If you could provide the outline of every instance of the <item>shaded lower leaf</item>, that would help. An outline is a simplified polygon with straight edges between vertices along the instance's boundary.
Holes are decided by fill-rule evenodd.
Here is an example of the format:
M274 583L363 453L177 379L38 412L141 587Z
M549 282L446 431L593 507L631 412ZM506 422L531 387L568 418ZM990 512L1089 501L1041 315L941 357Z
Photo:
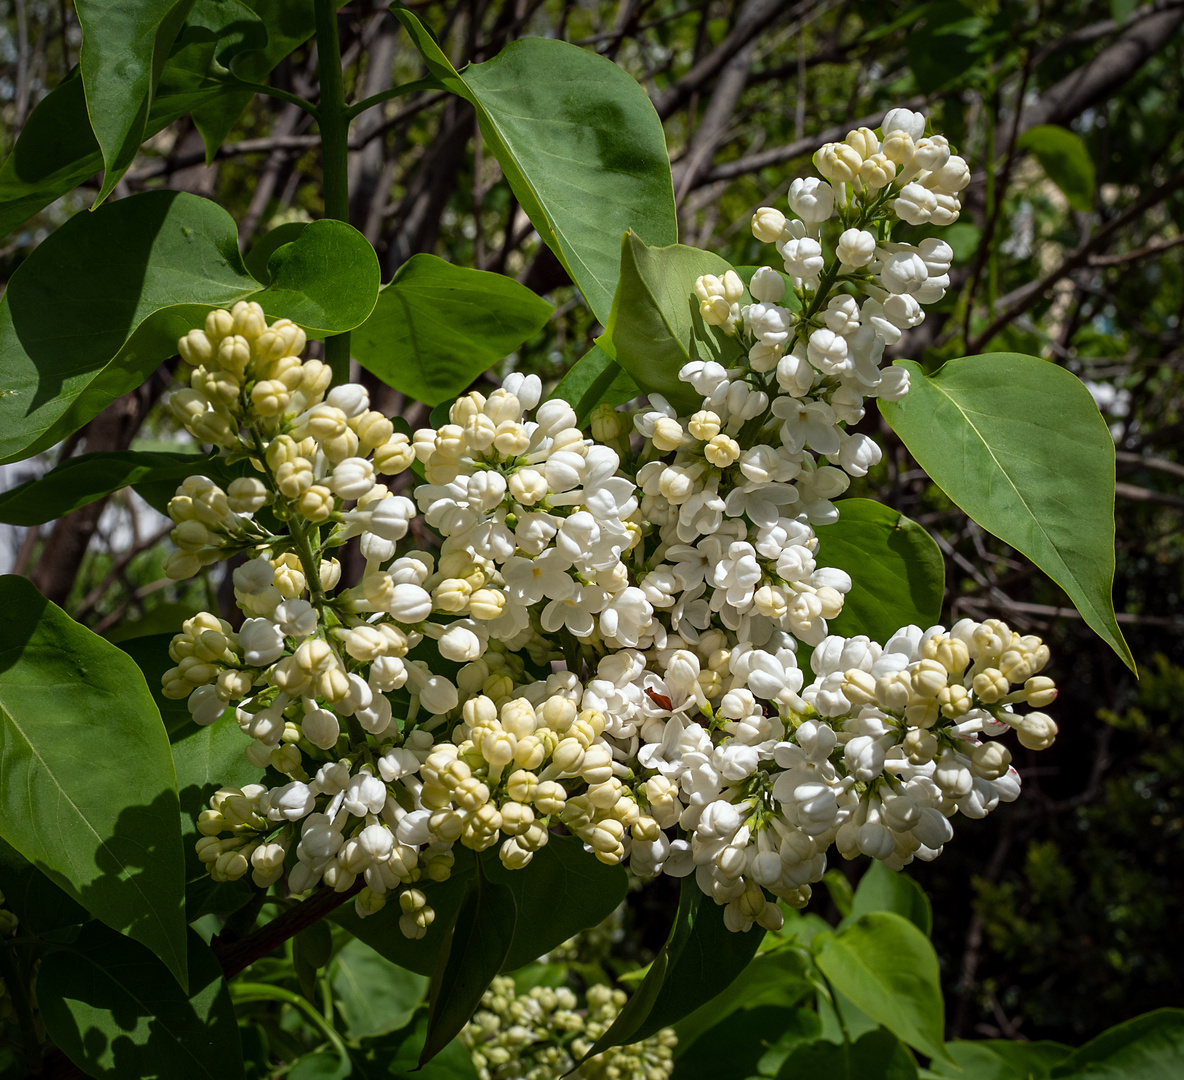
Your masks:
M1070 1047L1054 1042L1021 1042L1003 1040L951 1041L945 1045L954 1064L935 1060L930 1067L935 1074L960 1080L1044 1080L1052 1068L1066 1058L1072 1051Z
M783 949L756 955L735 980L719 993L677 1022L674 1027L679 1039L675 1057L681 1057L703 1031L739 1009L768 1005L787 1008L797 1005L804 998L813 994L813 987L805 977L806 960L798 950Z
M724 926L723 908L699 889L692 874L682 880L678 912L667 943L653 963L647 976L608 1030L594 1045L585 1057L589 1057L610 1047L639 1041L678 1021L727 988L751 961L764 936L764 930L754 926L749 931L733 933Z
M1070 1054L1050 1071L1051 1080L1139 1080L1177 1080L1184 1072L1184 1009L1166 1008L1153 1011L1111 1028Z
M815 961L833 988L905 1042L933 1058L947 1058L943 1043L944 1011L936 953L926 936L909 920L892 912L869 912L833 934L819 934L812 944Z
M417 1022L401 1031L379 1040L367 1040L359 1050L354 1053L355 1076L360 1080L405 1080L410 1077L420 1080L477 1080L478 1074L468 1050L459 1042L454 1040L441 1048L429 1062L419 1065L428 1029L427 1010L421 1010Z
M501 970L512 971L534 961L580 931L597 925L609 916L624 899L628 888L628 875L623 866L607 867L588 854L577 837L551 835L548 844L536 853L528 866L520 870L508 870L494 859L484 870L489 880L505 885L513 892L517 910L513 939Z
M64 927L83 923L90 919L90 913L68 895L6 842L0 839L0 891L4 898L4 905L18 916L21 934L42 935Z
M854 895L851 916L853 920L871 911L890 911L905 917L928 936L932 928L932 908L922 888L903 871L894 871L878 860L873 860L861 878Z
M824 1040L798 1045L787 1057L777 1075L778 1080L917 1080L917 1067L903 1045L889 1032L882 1029L866 1033L853 1043L834 1043Z
M161 957L183 986L185 982L184 868L177 789L166 732L140 671L126 654L76 622L42 597L26 578L0 577L0 776L0 835L71 897L112 928L140 941Z
M454 1039L476 1010L484 993L503 966L514 934L516 907L513 892L506 886L484 878L480 863L451 926L431 978L427 1032L419 1057L419 1064L427 1062Z
M760 1005L733 1012L727 1018L703 1031L679 1056L673 1080L714 1080L726 1076L742 1077L757 1073L761 1063L783 1036L787 1036L786 1053L797 1042L818 1037L819 1028L818 1017L811 1011L772 1005Z
M242 1076L243 1069L236 1017L218 960L193 930L187 934L190 993L185 995L168 970L147 949L94 922L87 926L71 948L52 952L42 962L36 985L39 1006L51 1039L89 1076L151 1080L227 1080Z
M837 523L818 527L818 565L840 568L852 576L853 586L845 598L842 613L827 624L831 632L845 636L864 634L882 643L903 626L914 624L927 627L939 621L944 593L944 560L937 544L923 527L891 508L872 500L851 498L836 503L840 515Z
M348 942L333 959L329 972L337 1006L346 1022L348 1036L352 1039L372 1038L400 1030L411 1021L423 1000L429 984L428 978L406 970L387 960L363 942L355 939Z

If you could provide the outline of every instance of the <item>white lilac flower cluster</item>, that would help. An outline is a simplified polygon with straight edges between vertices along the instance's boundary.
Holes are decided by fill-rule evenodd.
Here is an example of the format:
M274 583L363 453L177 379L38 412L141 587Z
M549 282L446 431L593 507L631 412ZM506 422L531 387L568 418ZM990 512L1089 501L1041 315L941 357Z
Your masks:
M470 1052L481 1080L548 1080L565 1075L580 1080L665 1080L673 1073L677 1035L669 1027L638 1043L611 1048L571 1070L610 1026L627 1001L625 992L596 984L587 990L587 1007L580 1010L575 993L566 988L535 987L525 994L517 994L513 978L498 975L482 999L481 1006L457 1038Z
M794 181L788 218L771 208L754 215L754 235L777 246L787 275L762 267L746 289L734 272L696 282L703 318L742 343L735 366L692 362L679 375L701 401L683 416L657 394L639 411L596 410L587 436L567 402L541 399L539 378L512 374L498 390L459 397L443 426L400 434L357 384L330 388L327 367L300 357L304 334L247 303L215 313L179 343L192 374L171 405L188 430L251 470L222 489L206 477L190 477L170 505L177 549L167 568L178 579L238 552L251 556L232 572L242 626L201 613L174 639L163 687L205 725L232 708L255 766L276 769L288 782L219 790L198 822L200 855L218 880L251 875L260 887L357 889L356 910L368 916L397 895L402 932L418 938L431 923L430 884L449 877L457 844L522 869L560 825L607 865L628 861L639 876L693 874L734 930L780 925L779 900L803 906L833 844L845 858L866 853L895 867L939 853L957 811L975 818L1017 795L1020 781L998 736L1012 730L1033 750L1050 744L1057 728L1039 709L1054 700L1045 646L994 621L902 630L884 644L829 634L852 579L827 565L813 526L835 520L834 498L880 459L875 442L845 429L862 417L865 397L905 394L906 372L879 368L883 350L945 290L951 249L940 240L891 243L893 223L954 215L966 168L915 112L892 110L879 136L862 128L817 155L825 179ZM334 550L355 541L366 564L360 581L344 584ZM813 647L810 685L796 659L799 643ZM834 254L824 256L824 224L838 216Z

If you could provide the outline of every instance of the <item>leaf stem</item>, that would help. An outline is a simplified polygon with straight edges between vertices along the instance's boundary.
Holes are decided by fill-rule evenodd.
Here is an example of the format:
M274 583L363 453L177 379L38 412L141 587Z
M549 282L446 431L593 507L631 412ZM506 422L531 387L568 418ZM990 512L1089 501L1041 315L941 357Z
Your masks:
M427 77L406 83L386 90L364 99L348 107L345 112L347 120L351 120L370 108L404 95L422 90L436 90L443 89L442 84L436 79L432 77Z
M335 1051L344 1064L349 1065L350 1061L348 1050L340 1034L315 1007L299 995L288 989L271 984L250 982L233 985L231 989L232 998L236 1003L243 1003L273 1000L290 1005L302 1012L322 1033L332 1045Z
M249 82L228 77L223 83L230 89L248 91L269 96L288 103L295 105L315 118L318 114L316 106L311 102L296 94L265 84Z
M349 214L348 181L348 131L350 118L345 105L341 61L341 53L335 0L315 0L315 18L320 86L320 101L316 111L322 142L324 209L327 218L348 222ZM325 339L325 358L332 371L333 384L338 385L349 380L350 336L347 332Z

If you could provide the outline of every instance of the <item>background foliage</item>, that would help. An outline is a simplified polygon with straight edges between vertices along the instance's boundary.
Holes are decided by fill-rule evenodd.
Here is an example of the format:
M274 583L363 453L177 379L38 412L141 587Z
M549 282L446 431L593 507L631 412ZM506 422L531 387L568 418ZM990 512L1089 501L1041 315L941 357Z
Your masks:
M1096 399L1118 447L1116 604L1121 628L1144 675L1140 684L1085 626L1059 590L1023 557L982 531L932 485L874 412L864 422L892 448L861 489L935 534L946 564L946 618L995 615L1047 637L1058 660L1060 742L1035 765L1021 760L1026 797L981 823L966 823L939 862L909 869L930 896L949 1038L1023 1038L1080 1044L1113 1024L1162 1005L1184 1006L1180 971L1184 798L1181 538L1184 327L1184 136L1181 132L1184 3L922 3L629 0L584 3L460 1L412 4L457 69L529 34L561 37L612 58L646 87L662 120L673 165L681 239L744 266L757 256L746 222L755 206L779 200L816 146L902 102L927 111L972 165L949 296L908 339L908 356L930 372L950 356L1013 351L1039 355L1081 379ZM558 313L507 362L554 384L589 347L599 328L558 259L539 240L478 130L473 103L426 89L364 114L351 131L349 220L376 248L383 282L414 255L385 295L411 313L431 279L415 273L430 258L508 275L555 304ZM239 222L239 244L249 249L325 211L313 122L295 103L254 95L243 115L213 104L174 124L165 80L147 124L148 145L130 159L123 130L104 131L80 187L16 226L0 248L0 277L9 278L29 252L100 194L102 161L130 163L101 214L117 215L122 197L161 186L213 198ZM4 528L5 568L30 576L42 594L100 633L134 639L172 629L180 613L233 602L218 577L161 587L166 524L148 509L160 499L147 485L82 507L52 525ZM64 81L79 57L79 23L71 5L19 0L4 10L0 91L6 156L34 108ZM159 372L39 458L3 467L5 488L87 451L174 449L174 424L158 403L167 381ZM358 100L423 75L420 57L383 4L347 4L340 16L346 99ZM281 994L245 988L270 984L298 998L301 938L282 972L253 969L234 1001L289 1056L327 1041L324 1031ZM596 962L613 975L653 958L678 900L669 884L631 897L620 940ZM401 387L422 405L363 373L376 407L417 427L437 401L418 383ZM304 44L270 74L272 85L306 95L315 87L316 50ZM811 909L837 924L863 867L844 865ZM222 242L226 294L242 288L242 266ZM351 1033L387 1023L367 1017L345 1011ZM346 985L344 951L322 977ZM204 1023L225 1023L224 1002L209 1000ZM264 79L268 66L257 54L242 79ZM119 272L98 252L84 273ZM203 133L226 137L207 165ZM13 176L0 172L3 195L16 199ZM295 284L292 303L315 303Z

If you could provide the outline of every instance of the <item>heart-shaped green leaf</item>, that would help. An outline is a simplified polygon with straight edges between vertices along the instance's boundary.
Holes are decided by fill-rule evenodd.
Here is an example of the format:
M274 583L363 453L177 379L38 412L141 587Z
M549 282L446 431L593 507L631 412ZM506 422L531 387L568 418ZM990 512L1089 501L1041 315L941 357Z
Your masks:
M641 391L634 379L597 344L577 361L559 382L551 396L569 401L577 415L577 422L581 425L585 424L593 410L601 404L613 407L623 404L640 395Z
M270 317L290 317L314 334L339 333L356 327L371 311L379 283L377 257L363 236L342 221L317 221L272 256L273 281L265 288L248 273L238 252L234 219L213 202L183 192L146 192L75 216L43 242L15 272L0 303L0 461L17 460L41 451L84 424L117 397L139 385L163 360L176 353L176 338L201 322L209 308L232 305L239 300L258 300Z
M435 406L462 393L483 372L508 355L541 329L554 309L530 290L503 275L456 266L430 254L417 254L401 266L389 284L381 290L373 312L351 337L352 354L363 367L414 399ZM284 253L281 247L268 265Z
M186 980L183 852L176 781L165 728L137 666L120 650L70 619L62 610L44 599L27 579L11 575L0 579L0 724L0 835L72 898L114 929L137 939L158 955L183 986Z
M1087 624L1134 670L1134 661L1117 625L1113 608L1115 451L1112 437L1088 390L1074 375L1050 362L1018 354L998 353L951 360L929 377L912 361L900 361L912 377L909 393L900 402L880 402L881 412L915 458L939 487L978 524L1028 557L1065 590Z
M234 1080L243 1076L242 1056L235 1013L220 966L211 949L191 929L186 937L191 984L188 995L179 988L166 969L149 951L95 923L90 923L70 948L52 952L43 960L37 978L38 1003L50 1038L81 1070L96 1078L136 1077L140 1080Z
M903 626L913 623L927 628L939 621L944 593L944 563L939 547L925 529L893 509L868 499L845 499L836 504L840 517L835 524L817 527L819 565L845 570L852 578L852 589L846 596L841 614L827 624L832 633L848 636L864 634L882 643Z

